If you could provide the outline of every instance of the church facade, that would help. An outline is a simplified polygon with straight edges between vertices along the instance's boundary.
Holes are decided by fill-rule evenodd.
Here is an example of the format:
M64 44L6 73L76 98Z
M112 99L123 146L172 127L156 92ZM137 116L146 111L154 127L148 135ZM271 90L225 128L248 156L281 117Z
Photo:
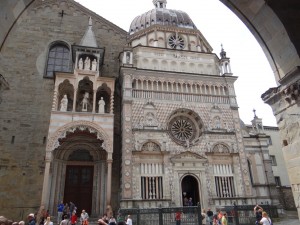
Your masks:
M269 138L264 131L262 121L255 114L250 132L240 120L234 87L235 78L230 67L230 61L223 48L219 56L214 53L209 43L195 25L186 12L168 9L166 0L153 0L154 8L134 18L127 32L71 0L53 1L33 1L1 51L1 69L10 88L2 93L1 114L1 180L8 185L1 185L0 191L5 194L0 204L0 211L13 218L16 211L19 216L38 208L42 205L55 215L58 201L73 202L93 216L101 215L109 208L113 209L138 207L142 208L180 206L185 205L187 199L191 199L193 205L199 204L205 208L218 208L228 205L265 203L278 205L279 203L269 150ZM11 184L17 187L11 190Z

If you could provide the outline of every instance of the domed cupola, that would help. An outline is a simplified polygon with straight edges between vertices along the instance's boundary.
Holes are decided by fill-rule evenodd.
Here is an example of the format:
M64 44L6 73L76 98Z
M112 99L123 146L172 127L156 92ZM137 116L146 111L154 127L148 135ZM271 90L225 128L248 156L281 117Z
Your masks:
M165 0L153 0L153 5L154 3L155 8L141 15L136 17L132 22L130 26L129 34L131 35L152 25L158 25L173 26L183 28L197 29L195 25L187 13L184 12L179 10L171 10L166 8L167 1Z

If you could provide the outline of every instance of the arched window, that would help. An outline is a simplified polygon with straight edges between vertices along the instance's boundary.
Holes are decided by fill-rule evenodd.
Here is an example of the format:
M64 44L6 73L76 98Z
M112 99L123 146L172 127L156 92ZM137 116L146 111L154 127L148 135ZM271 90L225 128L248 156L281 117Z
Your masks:
M49 49L47 65L46 72L46 77L53 77L55 71L65 72L69 72L70 70L70 50L68 46L66 44L62 43L57 43L53 45L52 45L50 49Z

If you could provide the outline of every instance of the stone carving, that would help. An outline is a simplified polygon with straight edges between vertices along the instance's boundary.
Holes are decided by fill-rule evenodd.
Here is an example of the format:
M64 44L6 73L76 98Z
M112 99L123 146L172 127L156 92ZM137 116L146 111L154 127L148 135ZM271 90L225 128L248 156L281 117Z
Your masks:
M62 99L61 98L60 107L60 111L66 112L67 111L68 99L66 93Z
M237 153L238 152L237 147L238 146L234 143L232 143L232 151L233 153Z
M210 152L211 150L211 143L210 142L206 142L205 145L204 150L205 148L206 152Z
M102 96L98 103L99 107L98 112L101 113L105 113L105 100L104 102L103 98Z
M84 62L84 70L90 70L90 61L89 57L86 57L85 61Z
M228 147L223 144L216 144L213 148L213 150L211 151L218 153L229 153L229 151Z
M214 128L217 129L221 129L221 123L219 115L218 117L217 115L214 119Z
M99 126L92 122L86 121L76 121L67 124L61 127L52 134L49 138L47 142L47 147L46 151L52 151L58 147L60 146L59 139L65 138L68 132L74 133L77 129L82 130L86 130L86 129L91 133L96 133L97 135L97 139L102 140L103 140L103 144L102 145L106 151L111 152L113 151L111 141L109 137L103 129Z
M95 58L92 62L92 71L97 71L97 61Z
M78 62L78 68L82 70L83 68L83 61L81 57L80 60Z
M129 64L130 62L130 53L128 52L126 52L126 64Z
M157 120L155 116L152 112L148 112L145 117L144 122L144 126L157 126L158 124Z
M159 145L153 142L148 142L144 144L141 149L143 151L159 151L161 150Z
M82 111L87 111L88 106L89 102L89 93L87 92L85 92L82 102Z

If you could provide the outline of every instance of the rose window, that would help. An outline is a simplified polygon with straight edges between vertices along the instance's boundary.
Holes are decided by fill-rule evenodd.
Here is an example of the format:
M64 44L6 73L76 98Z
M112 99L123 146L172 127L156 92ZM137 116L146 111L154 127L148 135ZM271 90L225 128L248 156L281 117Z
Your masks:
M187 146L196 145L202 132L201 130L202 128L202 123L200 118L197 114L190 110L185 109L181 109L177 111L176 111L170 116L168 124L168 129L170 136L173 140L175 142L180 145Z
M186 140L191 138L193 133L193 127L191 122L186 119L179 119L175 121L174 122L171 126L171 132L175 138L181 141L186 141Z

